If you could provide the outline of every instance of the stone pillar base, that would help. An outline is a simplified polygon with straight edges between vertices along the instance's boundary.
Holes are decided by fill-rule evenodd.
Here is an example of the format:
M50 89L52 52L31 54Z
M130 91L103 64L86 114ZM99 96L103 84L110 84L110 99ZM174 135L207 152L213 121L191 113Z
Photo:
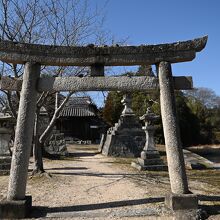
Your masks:
M141 153L141 157L137 158L137 161L131 163L131 166L141 171L143 170L156 171L167 171L168 169L168 168L164 163L160 156L159 152L156 150L150 150L146 151L142 151Z
M192 194L175 194L171 193L165 196L165 205L170 209L173 211L188 210L197 210L198 208L198 197L196 195Z
M168 169L168 167L167 166L162 164L158 165L143 165L138 162L133 162L132 161L131 166L139 170L140 171L148 170L149 171L167 171Z
M13 201L8 200L4 200L0 201L0 219L19 219L28 217L28 216L30 213L32 206L32 197L30 196L26 196L24 200L11 200Z

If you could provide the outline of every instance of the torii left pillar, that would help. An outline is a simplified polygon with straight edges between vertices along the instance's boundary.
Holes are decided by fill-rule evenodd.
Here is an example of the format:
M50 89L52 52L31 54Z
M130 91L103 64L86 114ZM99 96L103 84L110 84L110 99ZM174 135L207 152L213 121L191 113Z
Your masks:
M9 182L8 191L6 200L0 203L0 219L5 218L15 219L16 218L22 218L26 217L31 208L32 202L31 196L25 196L27 180L28 168L32 142L34 123L36 106L37 98L37 81L40 75L40 64L36 63L28 62L25 65L24 70L23 81L20 101L16 128L14 146L14 150L13 154Z

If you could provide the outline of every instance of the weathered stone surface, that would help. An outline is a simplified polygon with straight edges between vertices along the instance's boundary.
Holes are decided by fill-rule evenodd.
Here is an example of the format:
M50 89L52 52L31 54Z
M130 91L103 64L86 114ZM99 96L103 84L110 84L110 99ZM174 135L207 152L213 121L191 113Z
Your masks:
M19 219L28 217L29 213L31 212L32 202L32 197L30 196L26 196L25 199L21 200L4 200L0 201L0 219Z
M126 94L125 94L122 100L124 107L118 123L115 124L115 127L110 128L107 132L107 135L105 141L103 145L102 152L104 155L120 157L136 157L141 154L140 153L143 148L145 141L145 136L144 132L141 127L141 125L138 121L134 114L133 110L131 108L131 97L130 93Z
M107 134L105 142L102 149L102 153L105 155L115 156L122 157L136 157L139 155L143 145L145 141L144 132L141 128L141 125L137 119L131 107L131 93L126 93L121 101L123 103L124 107L119 120L115 125L115 127L110 128L107 132Z
M37 80L40 74L40 65L32 63L26 63L23 78L23 82L20 101L16 128L13 154L10 174L8 191L7 198L9 200L23 200L25 197L26 186L29 161L32 140L35 115L37 96L36 86L37 84Z
M167 157L168 166L171 188L172 192L178 194L184 194L189 192L187 178L185 168L183 153L181 144L179 127L177 121L176 109L174 91L172 78L171 65L167 62L161 62L159 65L159 74L160 92L161 112L165 141Z
M171 194L166 195L165 199L165 203L167 207L174 211L178 210L193 209L198 209L198 197L196 195L192 194L175 194L171 193Z
M140 164L136 162L132 162L131 165L133 167L136 169L138 169L140 171L146 171L144 170L153 171L167 171L168 168L164 164L160 165L144 165L146 166L140 165Z
M10 63L18 63L23 64L26 62L36 62L44 65L65 66L63 65L76 66L88 66L100 64L106 66L139 65L155 64L165 60L171 63L190 61L194 59L197 52L201 51L205 47L207 40L207 36L187 41L164 44L152 45L130 46L112 46L102 47L90 45L91 46L83 46L61 46L43 45L20 43L18 42L0 41L0 60Z
M139 164L142 166L155 165L163 165L164 164L162 160L161 160L159 156L158 158L146 159L139 158L137 159Z
M123 100L122 98L121 102L124 106L124 108L121 114L123 116L133 116L135 115L131 107L132 101L131 93L126 93L128 94L123 95Z
M105 91L118 90L122 91L139 90L153 89L158 88L158 82L157 78L153 77L131 77L124 76L120 77L85 77L81 78L77 77L69 77L63 78L59 77L53 78L51 77L43 80L39 80L39 84L38 89L40 91L48 91L52 90L57 91L72 91L70 90L79 91L97 91L101 90Z
M159 116L155 114L151 111L151 107L148 107L147 112L142 116L139 118L145 122L145 126L142 128L145 130L146 136L146 141L140 156L137 160L137 161L132 163L131 165L139 170L167 170L167 166L165 166L163 161L160 157L160 155L156 148L154 138L154 133L157 127L153 124L159 119Z
M104 155L120 157L137 157L141 154L140 153L143 148L145 141L145 132L142 130L141 125L138 121L138 120L134 115L126 116L121 116L118 123L116 123L114 127L110 128L107 133L106 139L103 147L102 152Z
M173 86L175 90L189 90L193 89L193 81L191 76L186 76L188 77L182 76L180 76L176 77L178 76L175 77L174 75L173 80Z
M53 134L52 134L48 141L47 141L45 145L45 149L49 154L56 155L62 155L67 156L68 154L68 153L66 145L65 138L63 133L55 133Z
M118 91L139 91L143 90L143 91L155 89L159 88L158 78L154 77L144 76L132 77L122 76L120 77L81 77L83 78L77 77L46 77L38 79L38 84L37 89L39 92L46 91L101 91L99 90L105 91L109 91L113 90ZM22 82L21 80L17 80L9 77L1 77L0 84L0 89L5 90L17 91L21 90ZM174 89L179 90L185 90L193 88L192 81L192 77L178 76L180 77L173 77L174 85Z

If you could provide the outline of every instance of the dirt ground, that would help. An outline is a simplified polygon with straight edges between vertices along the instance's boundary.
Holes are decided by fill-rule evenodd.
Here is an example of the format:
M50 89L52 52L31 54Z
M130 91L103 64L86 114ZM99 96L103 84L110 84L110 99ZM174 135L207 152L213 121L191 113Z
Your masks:
M45 175L33 177L28 179L27 194L32 195L33 203L34 208L30 217L34 219L117 219L173 219L173 215L164 207L164 197L170 190L168 172L138 171L130 166L132 159L114 158L104 156L97 153L97 146L93 145L70 145L68 148L71 156L57 160L44 159L45 171L51 175ZM201 170L199 171L187 171L189 182L190 190L199 196L200 203L200 207L208 213L210 219L220 219L220 170ZM8 180L8 176L0 176L0 200L6 195ZM30 170L32 164L30 161Z

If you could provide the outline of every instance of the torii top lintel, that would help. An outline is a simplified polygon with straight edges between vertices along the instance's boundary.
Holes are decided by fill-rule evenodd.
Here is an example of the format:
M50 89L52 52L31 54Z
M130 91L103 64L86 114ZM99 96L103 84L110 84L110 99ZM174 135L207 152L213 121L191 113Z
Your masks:
M89 66L93 65L114 66L123 66L140 65L144 64L147 65L156 64L162 61L166 61L172 63L190 61L194 59L197 52L201 51L205 47L208 36L186 41L165 44L132 46L96 46L92 45L84 46L54 46L48 45L30 44L0 40L0 60L10 63L21 64L28 62L35 62L43 65L58 66Z

